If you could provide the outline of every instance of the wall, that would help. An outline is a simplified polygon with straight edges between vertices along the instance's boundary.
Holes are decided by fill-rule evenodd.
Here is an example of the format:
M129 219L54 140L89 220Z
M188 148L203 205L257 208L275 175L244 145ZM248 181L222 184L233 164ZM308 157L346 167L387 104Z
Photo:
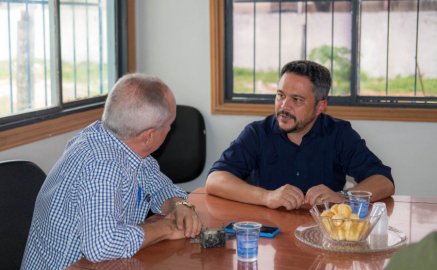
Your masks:
M42 140L10 149L2 151L0 151L0 160L12 160L17 159L24 160L28 160L32 161L38 165L47 173L51 168L62 153L65 146L68 140L74 136L78 131L74 131L58 136L54 136L50 138Z
M261 117L212 115L210 111L210 71L209 38L209 0L142 0L137 2L137 63L139 71L159 76L173 89L178 103L194 106L199 109L205 118L207 133L207 156L206 165L202 175L193 181L180 185L188 191L204 185L208 169L230 142L240 131L244 125ZM365 138L368 145L387 165L391 166L396 182L396 194L401 195L437 196L437 163L435 158L437 151L437 123L425 123L370 121L352 121L353 127ZM11 159L27 159L36 162L47 172L53 165L61 153L66 143L76 132L70 133L0 152L0 160Z
M219 156L223 150L240 131L244 125L262 117L211 115L210 96L209 13L209 1L187 0L182 1L174 0L150 0L137 2L137 66L139 71L156 75L168 83L175 93L178 103L194 106L200 110L205 117L207 129L207 163L203 174L196 180L182 185L189 190L204 185L208 168ZM352 121L353 127L365 138L368 145L386 164L392 167L392 172L396 182L396 194L429 195L437 195L437 168L436 164L437 142L437 123L386 122L382 121Z

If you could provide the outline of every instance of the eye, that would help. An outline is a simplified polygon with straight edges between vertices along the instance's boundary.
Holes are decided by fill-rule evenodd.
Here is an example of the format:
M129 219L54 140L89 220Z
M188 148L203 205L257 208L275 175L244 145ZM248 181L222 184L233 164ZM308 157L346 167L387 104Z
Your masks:
M301 105L303 104L305 100L301 97L296 96L292 98L294 99L293 100L296 105Z
M278 91L276 95L277 99L281 100L285 98L285 95L283 93Z

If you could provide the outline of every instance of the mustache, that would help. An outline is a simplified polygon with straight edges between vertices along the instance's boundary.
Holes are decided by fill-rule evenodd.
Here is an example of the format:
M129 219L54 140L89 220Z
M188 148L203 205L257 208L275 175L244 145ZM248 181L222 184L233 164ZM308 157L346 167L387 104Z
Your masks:
M294 115L289 112L282 110L280 112L279 110L276 114L276 117L279 117L280 115L288 117L293 119L296 120L296 117Z

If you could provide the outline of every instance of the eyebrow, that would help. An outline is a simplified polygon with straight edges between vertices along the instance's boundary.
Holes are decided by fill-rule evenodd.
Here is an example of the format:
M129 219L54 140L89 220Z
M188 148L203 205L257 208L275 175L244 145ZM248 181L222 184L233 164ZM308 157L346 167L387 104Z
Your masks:
M296 94L292 94L288 95L281 89L277 89L276 91L277 93L280 92L284 94L285 96L294 97L298 97L306 100L307 98L301 95Z

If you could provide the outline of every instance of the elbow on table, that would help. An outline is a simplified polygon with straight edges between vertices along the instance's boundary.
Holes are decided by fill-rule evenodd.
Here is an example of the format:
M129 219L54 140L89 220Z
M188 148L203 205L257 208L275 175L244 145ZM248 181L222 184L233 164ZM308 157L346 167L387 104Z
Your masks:
M222 180L220 177L220 173L217 171L210 173L207 178L205 185L205 189L208 194L215 195L220 195L220 191L222 186L223 186Z
M105 261L110 260L122 258L129 258L131 257L136 253L128 254L124 252L118 252L112 248L111 250L112 245L93 245L83 249L82 252L86 259L90 261L91 262L96 263Z
M214 180L211 180L210 176L208 176L208 177L205 184L205 189L208 194L210 194L214 195L215 185Z

